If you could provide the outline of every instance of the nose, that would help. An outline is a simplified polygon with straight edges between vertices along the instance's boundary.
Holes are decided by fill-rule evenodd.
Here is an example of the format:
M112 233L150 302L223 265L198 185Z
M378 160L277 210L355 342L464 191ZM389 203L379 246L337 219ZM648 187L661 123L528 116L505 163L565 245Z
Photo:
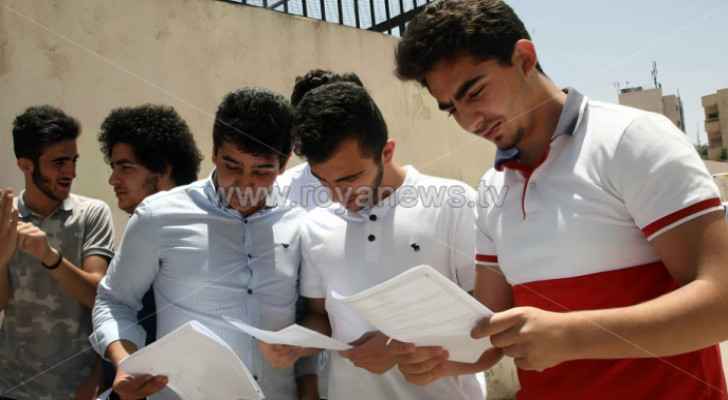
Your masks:
M456 119L461 127L470 133L474 133L480 129L484 126L485 120L484 115L476 110L470 107L464 106L458 114Z
M108 182L112 187L114 187L119 183L119 179L117 173L117 171L113 170L109 177Z

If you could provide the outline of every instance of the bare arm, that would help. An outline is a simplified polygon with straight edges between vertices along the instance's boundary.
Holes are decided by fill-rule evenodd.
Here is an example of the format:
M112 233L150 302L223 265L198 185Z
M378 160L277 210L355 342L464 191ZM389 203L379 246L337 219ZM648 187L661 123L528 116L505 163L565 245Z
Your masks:
M0 189L0 310L5 309L9 303L12 292L9 280L9 263L15 253L17 246L17 236L18 212L13 206L13 192L9 189Z

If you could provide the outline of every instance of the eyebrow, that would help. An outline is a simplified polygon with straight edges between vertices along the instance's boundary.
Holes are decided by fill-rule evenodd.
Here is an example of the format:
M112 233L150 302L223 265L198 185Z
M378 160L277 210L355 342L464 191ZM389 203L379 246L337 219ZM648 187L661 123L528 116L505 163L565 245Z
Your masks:
M255 165L252 166L252 169L275 169L276 167L275 163L268 162L267 163L263 163ZM244 164L228 156L223 156L223 160L227 162L235 164L236 166L240 166Z
M357 172L357 173L342 177L336 179L335 182L339 182L352 179L361 176L365 171L363 170L359 172Z
M66 157L68 156L60 157L56 158L51 160L51 162L63 162L71 160L78 160L79 158L79 156L77 155L73 157Z
M485 74L482 74L468 80L461 85L457 91L454 97L457 101L461 100L472 87L478 82L485 77ZM448 103L444 103L438 102L438 106L441 111L446 111L452 108L453 104L452 102Z
M110 164L112 167L116 165L116 166L133 165L138 164L128 159L120 159L122 160L112 161Z

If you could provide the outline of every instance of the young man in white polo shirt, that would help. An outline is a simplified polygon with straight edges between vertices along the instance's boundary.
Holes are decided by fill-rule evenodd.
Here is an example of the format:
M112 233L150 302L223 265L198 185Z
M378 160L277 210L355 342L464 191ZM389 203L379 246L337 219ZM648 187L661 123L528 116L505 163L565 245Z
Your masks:
M394 366L396 360L387 347L388 338L368 324L351 309L330 297L332 292L353 294L385 281L414 266L427 263L469 292L473 290L474 269L471 260L473 251L474 191L462 182L424 175L411 167L402 167L394 161L395 142L388 139L386 124L376 104L362 87L349 83L333 83L310 91L298 105L294 128L299 142L297 150L309 163L313 174L332 191L333 199L344 206L336 211L320 208L309 212L302 233L303 262L300 294L309 299L309 314L305 322L312 327L339 340L354 344L354 350L332 354L328 399L482 399L483 395L473 375L450 377L423 387L409 384ZM282 351L277 362L284 365L293 361L302 351ZM488 352L481 359L490 366L499 358L499 352ZM436 191L442 195L435 199L426 199L426 194Z
M428 7L411 22L397 52L397 72L403 80L419 80L445 110L466 130L497 144L496 166L483 177L477 225L477 286L487 293L489 307L501 311L472 331L475 337L490 336L493 344L515 359L522 388L518 399L726 399L726 387L717 343L728 338L728 270L728 234L716 186L686 136L660 115L589 100L572 89L562 91L543 73L525 27L510 7L498 0L443 0ZM406 357L399 366L412 381L426 382L435 379L447 369L436 364L422 351ZM498 201L491 201L494 193L508 193Z

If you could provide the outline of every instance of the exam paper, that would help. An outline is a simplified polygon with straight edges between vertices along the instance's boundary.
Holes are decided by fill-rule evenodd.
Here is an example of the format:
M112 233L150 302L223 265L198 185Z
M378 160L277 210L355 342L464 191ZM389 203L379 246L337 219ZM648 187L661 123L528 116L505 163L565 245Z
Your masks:
M131 374L166 375L169 379L168 386L183 400L229 399L234 400L259 400L264 398L263 393L251 374L236 354L221 338L197 321L190 321L151 344L130 355L121 362L120 368Z
M471 338L470 331L482 318L492 315L492 311L430 266L421 265L404 272L389 280L351 296L345 296L332 291L332 297L347 304L355 310L372 325L386 335L399 341L413 343L419 346L437 346L445 348L449 352L451 361L470 363L477 361L485 350L491 347L489 338L475 340Z
M251 336L261 341L271 344L280 344L293 346L342 351L351 349L351 346L315 331L299 325L295 324L289 326L276 332L259 329L232 318L222 316L226 321Z

